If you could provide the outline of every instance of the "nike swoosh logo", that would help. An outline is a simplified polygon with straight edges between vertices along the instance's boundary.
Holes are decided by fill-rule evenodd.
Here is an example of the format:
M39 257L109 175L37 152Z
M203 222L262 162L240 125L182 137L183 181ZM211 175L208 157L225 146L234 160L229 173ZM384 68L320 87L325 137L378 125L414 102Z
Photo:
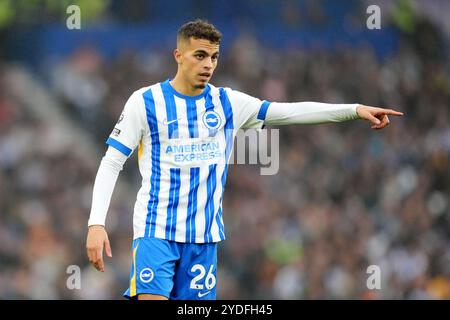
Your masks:
M203 293L201 292L198 293L198 297L200 298L210 293L212 291L208 291Z
M173 120L167 121L167 119L164 119L163 122L164 125L168 125L177 121L181 119L182 118L177 118L179 119L175 119Z

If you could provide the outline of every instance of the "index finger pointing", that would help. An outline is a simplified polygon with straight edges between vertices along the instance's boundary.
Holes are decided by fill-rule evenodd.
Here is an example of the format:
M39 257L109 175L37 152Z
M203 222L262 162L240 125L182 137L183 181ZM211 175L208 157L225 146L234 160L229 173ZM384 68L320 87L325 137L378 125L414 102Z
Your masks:
M400 116L405 115L402 112L396 111L392 109L383 109L383 111L385 114L392 115Z

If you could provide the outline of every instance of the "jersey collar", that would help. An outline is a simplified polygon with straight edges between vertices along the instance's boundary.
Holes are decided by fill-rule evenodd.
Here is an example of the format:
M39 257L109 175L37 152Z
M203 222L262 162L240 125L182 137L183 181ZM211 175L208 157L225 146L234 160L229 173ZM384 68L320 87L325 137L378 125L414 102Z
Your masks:
M170 83L171 78L170 80L170 78L168 79L162 83L162 86L166 87L171 93L183 99L192 100L197 100L203 98L210 90L210 86L209 83L203 91L203 92L198 95L194 96L190 96L182 94L175 90Z

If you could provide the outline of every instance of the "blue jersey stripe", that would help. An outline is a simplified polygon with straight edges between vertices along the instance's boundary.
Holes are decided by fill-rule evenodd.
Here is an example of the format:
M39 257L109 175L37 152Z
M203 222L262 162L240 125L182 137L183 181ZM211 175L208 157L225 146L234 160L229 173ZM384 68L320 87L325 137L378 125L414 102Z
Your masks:
M263 101L263 102L258 113L257 118L257 119L261 120L265 120L270 102L266 101Z
M176 108L175 99L169 87L169 82L165 82L161 83L161 87L163 94L165 102L166 110L166 119L168 127L168 133L169 139L175 139L179 138L178 126L178 122Z
M193 199L193 207L194 209L192 214L191 225L191 236L192 242L196 242L196 224L197 206L197 198L199 185L200 177L200 168L195 168L195 174L194 187L192 201Z
M155 103L151 89L150 89L143 93L143 96L145 104L147 120L149 126L151 139L151 160L152 166L151 170L149 199L147 207L147 211L145 235L152 237L155 235L158 200L159 195L161 171L160 166L160 147L158 126L155 107Z
M234 128L233 119L233 114L231 104L229 100L228 96L226 92L223 88L220 88L220 98L222 106L225 116L226 120L224 128L225 139L226 145L225 155L226 159L226 163L228 166L229 155L230 155L233 144L233 132Z
M196 232L195 223L195 219L197 211L197 194L199 183L200 167L191 167L190 170L190 188L188 198L187 214L186 225L186 242L190 243L195 242Z
M109 137L105 143L113 147L125 155L128 156L131 154L132 150L118 141L110 137Z
M220 200L220 204L222 204L222 201L226 183L226 181L228 173L228 164L226 164L224 170L222 174L221 180L222 186L222 192ZM223 221L220 221L219 228L220 234L223 235L223 240L225 239L225 235L224 226L222 222ZM220 207L219 211L218 216L221 220L222 217L222 207ZM220 214L220 218L219 216Z
M187 111L188 124L189 134L190 138L196 138L199 136L198 129L197 113L195 100L189 99L185 99L186 103Z
M176 229L177 223L177 212L179 200L179 194L181 181L180 176L181 171L180 167L175 169L174 179L176 187L175 190L173 207L174 207L171 225L171 240L175 240Z
M212 163L209 167L209 171L207 179L207 196L205 208L205 229L204 242L212 242L211 227L213 222L214 212L214 195L216 187L216 169L217 165Z
M175 240L175 236L177 217L177 209L179 200L180 178L180 168L170 168L170 181L169 200L167 208L166 231L165 235L166 239L171 240Z
M222 208L220 207L216 216L216 222L219 227L219 235L221 240L225 240L224 226L222 222Z

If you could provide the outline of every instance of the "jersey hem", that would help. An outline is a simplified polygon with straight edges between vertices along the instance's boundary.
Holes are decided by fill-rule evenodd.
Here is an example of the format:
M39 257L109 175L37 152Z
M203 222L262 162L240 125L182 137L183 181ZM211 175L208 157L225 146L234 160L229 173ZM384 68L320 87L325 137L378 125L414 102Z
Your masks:
M206 242L204 241L188 242L184 241L170 240L162 237L154 236L149 236L141 235L139 236L135 236L133 237L133 241L134 241L141 238L154 238L164 240L171 242L181 243L186 244L211 244L220 242L226 240L226 238L217 240L217 241Z

